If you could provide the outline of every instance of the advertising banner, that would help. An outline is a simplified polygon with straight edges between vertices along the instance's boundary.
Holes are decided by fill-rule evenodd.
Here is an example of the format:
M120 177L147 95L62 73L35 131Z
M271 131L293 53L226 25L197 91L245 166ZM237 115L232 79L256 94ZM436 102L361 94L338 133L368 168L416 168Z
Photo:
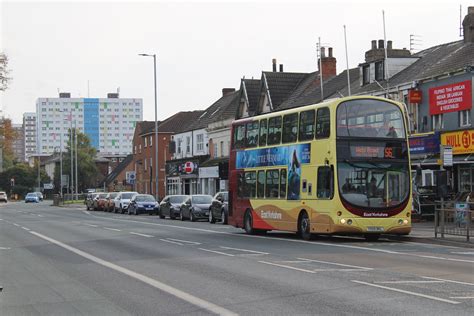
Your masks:
M467 154L474 153L474 130L466 130L464 131L460 131L445 133L441 134L441 144L452 147L453 155L460 154Z
M433 133L435 134L420 136L414 136L409 138L409 149L411 155L426 154L436 154L440 152L440 137L439 133Z
M467 110L472 108L472 85L471 80L467 80L458 83L445 85L429 89L429 111L431 115Z

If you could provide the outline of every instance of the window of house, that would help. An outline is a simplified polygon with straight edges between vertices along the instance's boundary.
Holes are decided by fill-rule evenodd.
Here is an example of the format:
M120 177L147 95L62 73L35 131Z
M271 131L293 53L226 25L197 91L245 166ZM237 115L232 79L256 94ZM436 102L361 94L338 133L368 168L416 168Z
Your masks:
M300 141L304 141L313 139L314 135L315 115L315 111L313 110L308 110L310 111L305 111L300 113L299 134L299 139Z
M384 80L384 61L380 61L375 63L375 80L379 81Z
M318 167L317 178L317 197L323 199L332 199L333 195L333 168L328 166L320 166L322 167Z
M203 151L204 145L204 139L203 134L199 134L196 136L197 140L197 151Z
M292 113L294 114L289 114L284 116L283 119L283 125L282 142L285 143L289 143L294 142L297 140L298 130L298 113Z
M149 147L152 147L153 141L152 140L152 136L149 136Z
M191 140L189 136L187 136L186 139L186 153L190 153L191 149L190 148L190 142Z
M255 170L250 172L245 172L244 175L244 197L249 198L255 198L256 194L256 174Z
M240 148L244 148L245 142L245 125L236 125L234 129L233 141L234 145L233 148L239 149Z
M180 154L181 154L181 150L182 140L180 137L177 141L177 153Z
M264 198L265 194L265 190L264 192L265 186L265 171L261 170L262 171L258 171L257 182L257 197L260 198Z
M139 145L139 153L143 152L142 151L142 147L140 143ZM109 136L111 136L110 134Z
M144 137L144 146L146 149L147 145L147 137Z
M316 139L327 138L330 136L330 112L329 108L325 107L317 110L316 127Z
M144 159L144 169L146 172L147 168L147 159Z
M443 128L444 128L443 114L432 115L432 129L435 130L439 130Z
M267 143L268 145L279 144L281 141L281 130L282 120L281 116L277 116L277 117L270 118L268 122L268 136Z
M227 155L225 155L224 146L224 141L220 141L220 157L223 157ZM217 150L216 151L217 153Z
M265 146L267 142L267 119L262 119L264 120L260 120L260 124L259 139L259 146Z
M265 197L270 198L278 198L279 194L279 180L280 182L279 175L279 170L268 170L266 173L266 184Z
M258 143L259 123L260 122L257 121L253 122L247 123L246 130L247 133L246 138L246 148L249 148L256 147Z
M366 65L362 67L363 80L363 84L369 84L370 82L370 65Z
M464 110L459 112L459 125L460 127L469 126L471 125L470 118L471 115L470 110Z

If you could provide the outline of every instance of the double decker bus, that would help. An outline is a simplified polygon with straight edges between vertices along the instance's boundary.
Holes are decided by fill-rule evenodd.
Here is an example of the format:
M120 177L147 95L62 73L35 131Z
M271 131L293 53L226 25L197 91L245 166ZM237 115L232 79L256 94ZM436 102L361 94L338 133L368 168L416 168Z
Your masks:
M297 232L304 239L310 239L313 234L356 234L364 236L368 240L377 240L382 233L405 235L411 231L411 189L407 126L403 104L386 99L369 96L355 96L331 100L321 103L247 118L234 121L232 127L232 141L229 165L229 189L230 193L229 224L242 228L249 234L277 230Z

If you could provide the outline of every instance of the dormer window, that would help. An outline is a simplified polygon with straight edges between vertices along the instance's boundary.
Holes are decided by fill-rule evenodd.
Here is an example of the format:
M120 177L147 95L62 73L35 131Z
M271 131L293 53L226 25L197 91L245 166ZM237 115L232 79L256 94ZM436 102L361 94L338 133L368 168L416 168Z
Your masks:
M366 65L362 67L363 77L363 84L369 84L370 82L370 65Z
M375 79L376 81L380 81L384 80L384 61L380 61L375 63Z

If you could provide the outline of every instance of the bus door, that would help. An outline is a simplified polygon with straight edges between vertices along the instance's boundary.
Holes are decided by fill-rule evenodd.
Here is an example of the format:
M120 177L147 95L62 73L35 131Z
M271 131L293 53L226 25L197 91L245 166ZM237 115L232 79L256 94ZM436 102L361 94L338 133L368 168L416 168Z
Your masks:
M389 171L386 173L385 196L387 206L400 203L402 196L404 196L403 187L403 180L402 182L403 175L399 172Z

